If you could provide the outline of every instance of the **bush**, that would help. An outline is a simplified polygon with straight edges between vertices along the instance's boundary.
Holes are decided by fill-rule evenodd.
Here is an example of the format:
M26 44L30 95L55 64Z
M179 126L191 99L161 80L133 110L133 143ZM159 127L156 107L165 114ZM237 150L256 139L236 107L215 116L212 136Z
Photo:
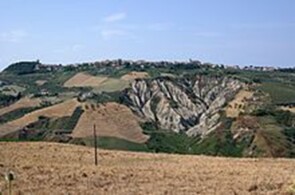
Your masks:
M113 92L102 92L98 94L93 94L93 96L89 98L85 98L88 100L93 100L98 104L102 104L110 102L114 102L121 103L121 93L120 91L117 91Z
M7 106L19 100L21 97L22 96L21 93L17 93L19 94L17 96L7 95L0 93L0 108L3 107Z

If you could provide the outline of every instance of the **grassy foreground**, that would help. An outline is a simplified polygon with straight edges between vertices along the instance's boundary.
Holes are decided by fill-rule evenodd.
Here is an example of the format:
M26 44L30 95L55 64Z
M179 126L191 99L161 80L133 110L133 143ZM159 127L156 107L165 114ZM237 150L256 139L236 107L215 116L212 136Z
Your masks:
M12 184L13 193L18 194L139 194L291 194L294 189L295 165L294 160L288 159L244 159L181 155L177 155L142 153L121 152L115 151L99 150L99 165L94 167L93 148L65 144L34 142L21 142L17 143L11 142L0 142L0 193L6 194L8 191L7 184L2 176L8 170L12 170L16 175L16 179Z

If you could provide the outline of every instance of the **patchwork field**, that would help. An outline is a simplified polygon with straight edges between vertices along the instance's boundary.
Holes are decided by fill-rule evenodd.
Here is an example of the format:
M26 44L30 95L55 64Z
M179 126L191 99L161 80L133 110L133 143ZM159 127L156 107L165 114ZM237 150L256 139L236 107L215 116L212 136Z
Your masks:
M149 76L147 72L141 72L133 71L124 75L120 78L114 78L103 76L93 76L82 72L78 73L64 83L64 87L69 87L67 88L74 87L93 87L94 91L97 92L102 92L102 91L106 92L110 92L119 91L124 89L127 88L132 81L138 78L148 78Z
M78 73L64 83L64 87L69 87L67 88L74 87L91 87L93 88L95 92L103 92L101 91L110 92L122 90L127 87L128 87L129 83L127 80L112 78L107 77L103 76L95 76L89 75L85 73Z
M35 98L33 99L26 97L23 98L11 105L6 107L1 108L0 111L0 116L2 115L21 108L35 107L40 105L41 101L39 98Z
M230 195L241 194L267 194L271 195L284 194L293 194L295 186L295 165L294 160L288 159L241 159L214 157L182 155L155 154L123 152L115 151L99 150L98 157L99 157L98 166L94 166L93 149L85 147L72 145L66 145L54 143L22 143L2 142L0 145L0 193L8 194L8 186L3 176L7 171L12 170L16 176L16 180L12 182L12 186L13 194L131 194L203 194L207 195L214 194L226 194Z
M21 118L11 121L2 125L0 125L0 137L13 132L26 126L32 123L37 121L39 116L54 117L58 117L71 116L74 111L80 104L76 99L72 99L59 104L58 104L38 110L35 111L28 114L27 114Z
M110 92L119 91L124 89L128 87L129 86L129 82L124 80L111 78L109 78L106 80L98 86L94 88L94 91L97 92L102 92L102 91L106 92Z
M86 74L87 73L79 73L77 74L68 80L64 83L64 87L99 87L103 82L107 80L107 77L98 77Z
M108 104L96 106L98 105L89 106L91 105L84 106L85 111L80 118L76 126L73 131L72 136L75 137L91 137L93 134L93 126L95 123L96 127L98 136L103 137L115 137L130 141L137 143L143 143L148 140L148 136L144 135L140 126L136 118L129 108L126 107L126 106L115 103L106 103Z

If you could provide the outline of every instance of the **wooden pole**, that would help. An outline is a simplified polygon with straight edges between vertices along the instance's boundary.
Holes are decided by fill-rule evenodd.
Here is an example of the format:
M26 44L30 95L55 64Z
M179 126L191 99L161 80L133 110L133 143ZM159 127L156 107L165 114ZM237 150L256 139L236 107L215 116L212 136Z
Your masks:
M9 195L12 195L12 187L11 182L13 181L9 180Z
M98 162L97 157L97 139L96 132L96 128L95 123L93 127L94 139L94 145L95 159L95 164L97 167Z

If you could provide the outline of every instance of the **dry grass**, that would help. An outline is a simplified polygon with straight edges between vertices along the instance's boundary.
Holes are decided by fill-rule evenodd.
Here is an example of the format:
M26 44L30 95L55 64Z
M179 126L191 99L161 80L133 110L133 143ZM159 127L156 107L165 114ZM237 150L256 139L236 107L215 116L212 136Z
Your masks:
M93 87L95 92L103 92L101 91L110 92L122 90L127 87L129 86L129 82L125 80L112 78L100 76L93 76L80 72L82 73L78 73L74 76L64 83L64 87Z
M27 97L25 97L23 98L11 105L0 109L0 116L13 111L17 109L23 108L34 107L39 106L41 102L42 101L38 98L36 98L32 99Z
M253 92L251 91L246 90L242 89L236 95L234 99L230 102L229 103L226 109L226 113L227 117L229 117L233 118L238 117L240 113L244 111L243 106L244 108L245 102L245 100L251 98L253 96Z
M46 83L48 82L45 80L37 80L35 83L39 86L41 86L45 84Z
M0 143L0 175L9 170L15 171L17 177L13 184L14 193L29 194L129 194L202 194L208 195L213 194L268 194L273 195L290 193L295 174L295 164L294 160L280 159L238 159L200 156L136 153L99 150L99 166L93 166L93 149L80 146L56 144L52 143ZM7 194L7 187L3 177L0 177L0 189Z
M94 106L87 105L88 109L83 108L85 111L80 118L75 128L74 128L72 136L75 137L88 137L93 135L93 126L95 123L98 133L99 136L115 137L127 140L138 143L142 143L147 141L148 137L142 133L142 130L138 123L137 119L133 114L130 109L123 105L115 103L108 103L104 105L92 105Z
M99 87L102 83L108 79L107 77L98 77L89 75L81 72L82 73L78 73L74 76L64 83L64 87Z
M27 114L21 118L9 122L2 125L0 125L0 137L13 132L19 129L23 128L31 123L35 122L37 121L39 116L54 117L56 117L71 116L74 111L80 104L76 99L72 99L56 105L44 108L44 109L37 110L28 114Z
M122 76L121 79L124 80L128 81L132 81L138 78L148 78L149 76L150 75L146 72L143 72L133 71L131 72L130 72Z
M293 113L295 113L295 107L282 106L281 109L285 111L289 111Z
M176 75L169 73L161 73L161 76L165 77L169 77L174 78L176 77Z

